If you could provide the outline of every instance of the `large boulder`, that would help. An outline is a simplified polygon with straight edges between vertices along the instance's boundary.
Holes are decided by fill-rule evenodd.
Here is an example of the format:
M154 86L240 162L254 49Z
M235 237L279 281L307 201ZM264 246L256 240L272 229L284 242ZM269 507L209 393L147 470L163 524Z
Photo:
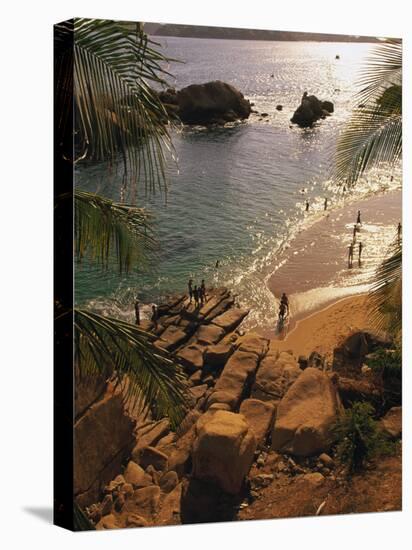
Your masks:
M177 354L177 358L178 357L189 372L193 373L200 369L202 369L203 365L203 361L204 347L195 344L191 344L181 349Z
M74 426L74 494L79 505L85 507L99 500L101 491L107 483L120 473L122 464L133 448L134 436L133 432L135 424L125 411L123 397L120 392L109 387L103 398L94 403L76 422Z
M226 333L234 330L242 321L248 314L248 310L243 309L239 308L232 308L220 315L213 320L213 324L218 326L222 328Z
M215 344L221 340L225 334L223 329L213 324L208 325L201 325L198 330L195 334L195 337L198 343L202 345L211 345Z
M249 101L244 98L243 94L231 85L220 81L213 81L202 84L194 84L181 89L176 95L176 100L178 107L177 113L181 121L187 124L195 124L206 125L216 123L223 123L248 118L251 112L251 107ZM173 95L169 93L170 97L166 98L170 104Z
M255 434L258 448L259 447L263 446L272 428L276 409L272 403L261 401L257 399L250 398L242 402L239 412L243 415Z
M210 346L206 350L204 358L205 365L209 366L207 367L218 368L223 367L227 361L234 350L233 346L229 343L227 344L222 343Z
M298 378L285 395L278 406L276 419L272 435L272 448L277 451L284 452L299 456L310 456L328 450L330 446L331 430L336 422L341 409L340 401L334 381L325 373L313 368L307 368Z
M214 392L223 392L231 396L231 402L236 408L240 403L242 398L250 387L253 381L258 364L258 358L255 353L236 351L229 359L223 371L214 388Z
M302 373L302 371L293 355L287 352L282 352L278 355L269 354L261 361L251 393L252 397L256 398L263 401L269 401L278 402L285 395L287 391Z
M252 464L257 444L254 433L243 415L218 410L213 412L208 412L201 416L195 425L196 437L192 452L193 470L192 474L194 478L212 482L229 494L238 494L242 487L244 479L248 473Z
M397 439L401 437L402 433L402 407L392 407L381 420L380 423L382 429L389 437L393 439Z
M238 348L242 351L256 353L260 358L264 356L267 352L269 343L267 339L262 337L255 333L251 332L241 337L237 341Z

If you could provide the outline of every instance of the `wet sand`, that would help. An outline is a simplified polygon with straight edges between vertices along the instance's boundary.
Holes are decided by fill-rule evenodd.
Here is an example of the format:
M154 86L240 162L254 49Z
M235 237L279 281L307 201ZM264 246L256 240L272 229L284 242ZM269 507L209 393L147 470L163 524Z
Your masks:
M320 213L321 219L308 228L303 230L291 243L289 247L278 260L273 272L267 279L268 287L277 300L283 291L289 296L291 311L291 322L287 332L292 330L297 323L312 313L345 297L366 292L377 267L387 255L389 246L396 236L397 225L401 218L401 191L394 191L346 205L334 211ZM353 238L353 227L357 217L358 210L362 211L360 231L356 233L353 267L348 269L348 248ZM358 262L359 241L363 246L361 263ZM269 329L261 332L272 338L277 334Z

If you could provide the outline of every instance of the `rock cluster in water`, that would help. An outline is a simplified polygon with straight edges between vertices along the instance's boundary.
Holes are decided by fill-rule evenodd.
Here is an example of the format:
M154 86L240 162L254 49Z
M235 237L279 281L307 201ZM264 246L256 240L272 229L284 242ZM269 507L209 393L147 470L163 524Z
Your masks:
M177 91L172 88L163 91L158 94L167 111L169 116L176 117L186 124L193 125L223 124L249 118L252 108L250 102L244 98L243 94L231 85L221 81L213 81L202 84L193 84Z
M309 95L305 92L300 105L296 110L291 118L291 122L303 127L310 127L317 121L328 116L334 112L334 106L332 102L328 101L321 101L314 95Z

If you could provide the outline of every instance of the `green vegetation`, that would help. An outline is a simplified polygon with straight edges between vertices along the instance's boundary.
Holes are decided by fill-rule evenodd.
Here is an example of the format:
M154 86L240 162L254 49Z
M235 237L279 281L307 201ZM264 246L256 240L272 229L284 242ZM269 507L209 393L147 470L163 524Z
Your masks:
M341 462L347 466L350 474L361 471L366 465L369 460L384 455L391 454L394 450L394 446L385 436L380 430L377 422L373 419L374 409L369 403L364 403L358 402L353 405L351 409L347 409L337 423L335 427L333 435L336 442L336 453Z
M400 405L402 400L402 357L401 348L399 347L393 350L381 349L375 353L368 359L367 364L372 370L381 388L384 409L387 409L391 407Z

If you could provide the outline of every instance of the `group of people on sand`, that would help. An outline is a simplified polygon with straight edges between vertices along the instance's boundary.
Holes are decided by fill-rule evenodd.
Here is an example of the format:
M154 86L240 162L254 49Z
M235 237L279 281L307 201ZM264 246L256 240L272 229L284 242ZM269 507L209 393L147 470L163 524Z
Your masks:
M203 278L200 285L193 285L193 279L190 278L188 282L189 303L190 305L194 299L195 307L197 308L205 303L206 299L206 290L205 281Z

